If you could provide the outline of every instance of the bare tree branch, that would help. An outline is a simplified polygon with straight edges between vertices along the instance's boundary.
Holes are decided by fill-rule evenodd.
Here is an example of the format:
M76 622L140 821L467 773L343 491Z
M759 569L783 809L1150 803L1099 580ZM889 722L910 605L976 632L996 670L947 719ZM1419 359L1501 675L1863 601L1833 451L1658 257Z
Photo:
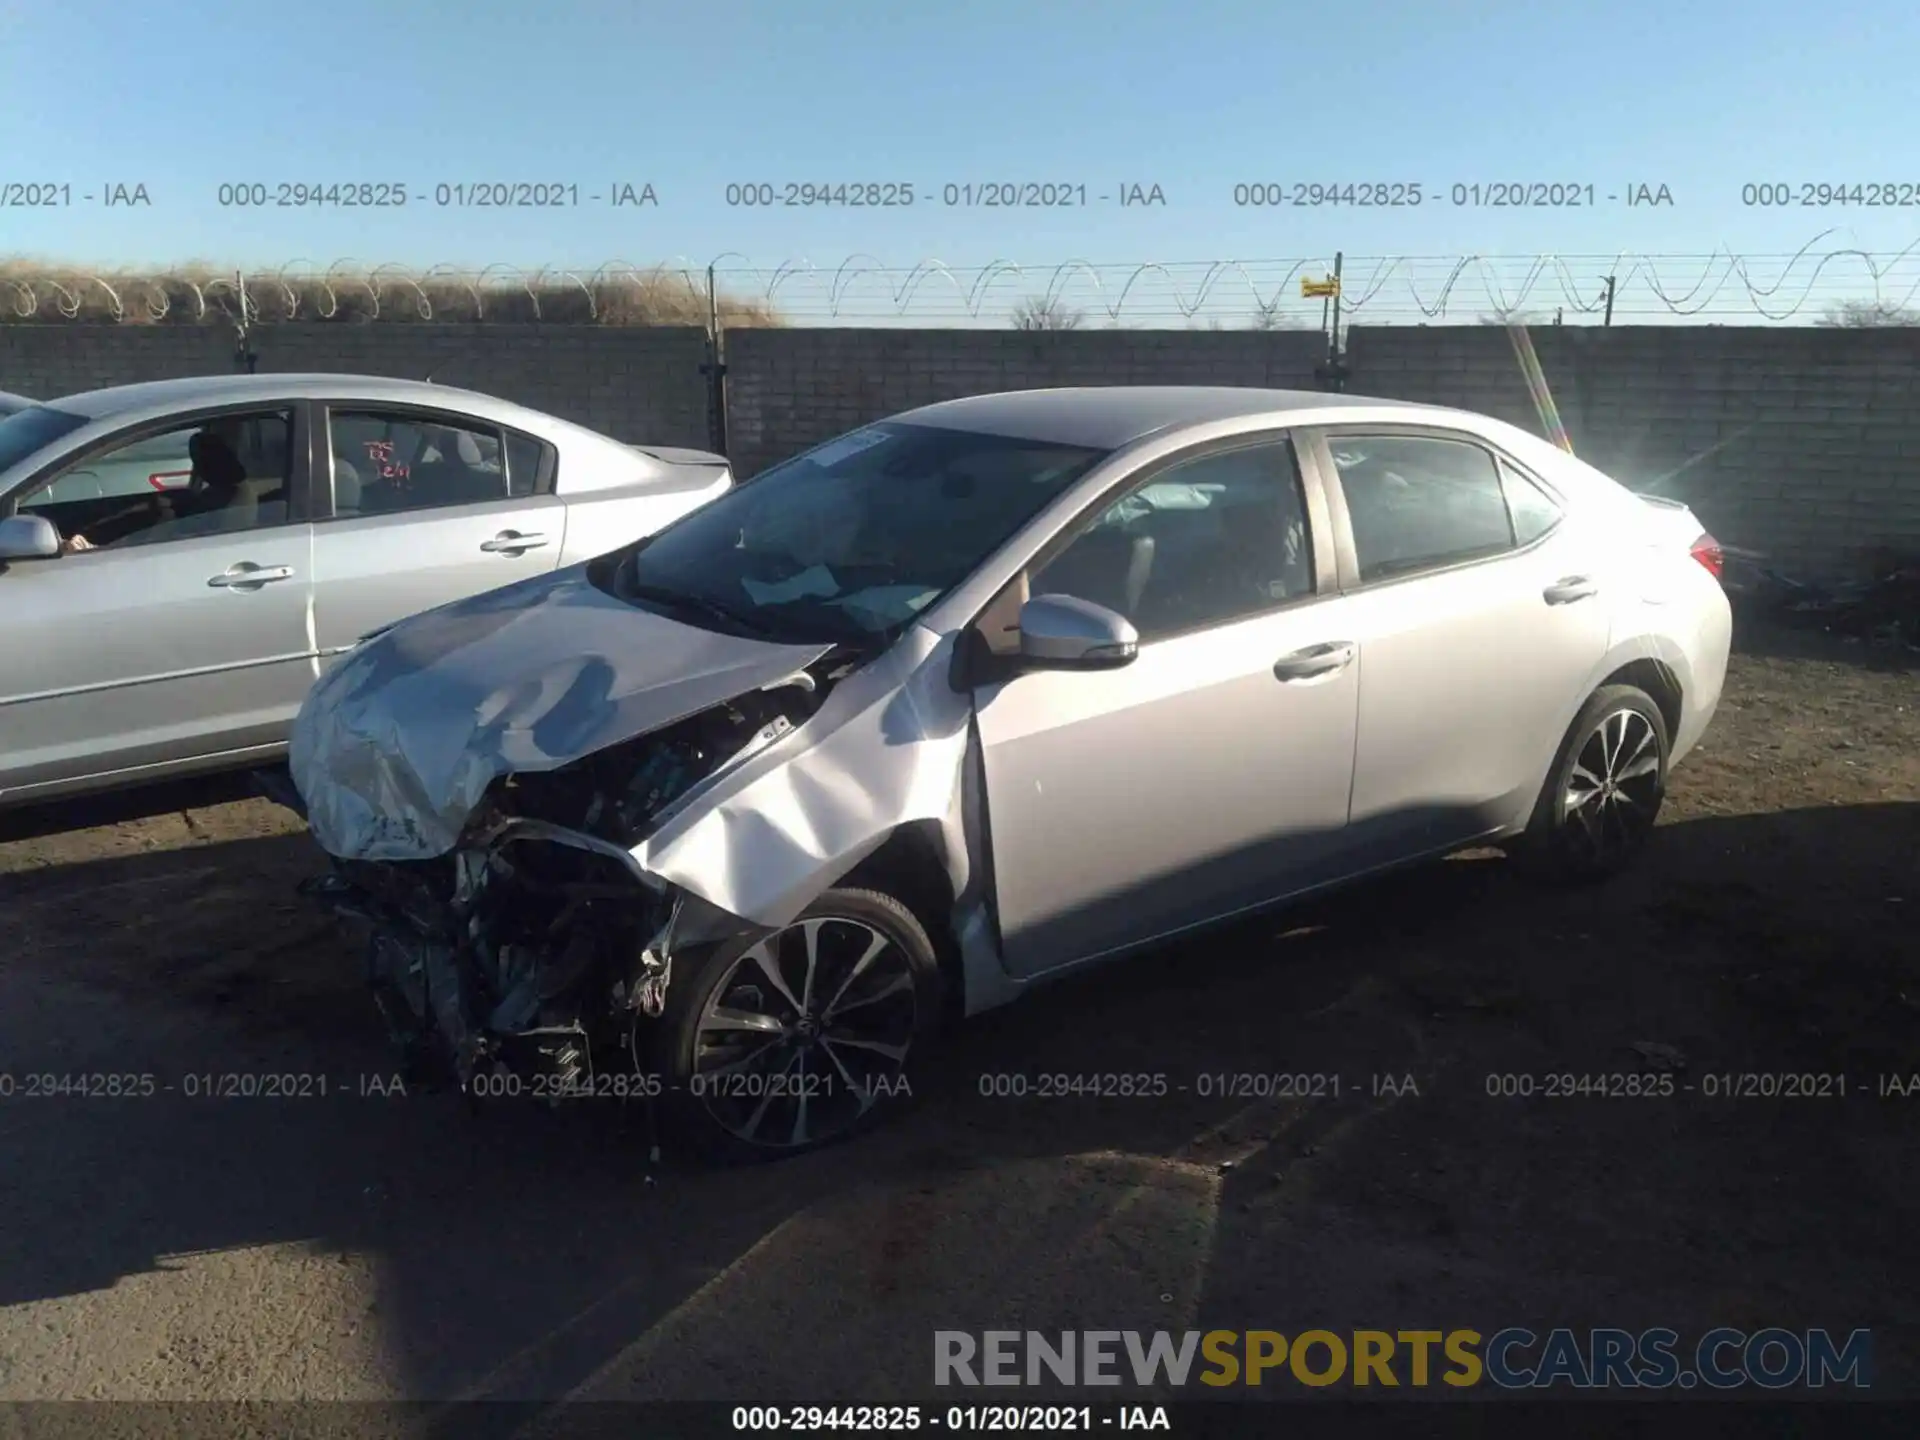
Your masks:
M1817 323L1822 326L1852 328L1895 327L1920 327L1920 312L1883 301L1845 301L1829 307Z
M1064 306L1057 296L1043 297L1027 297L1016 306L1011 317L1014 329L1030 331L1079 329L1084 319L1084 312Z

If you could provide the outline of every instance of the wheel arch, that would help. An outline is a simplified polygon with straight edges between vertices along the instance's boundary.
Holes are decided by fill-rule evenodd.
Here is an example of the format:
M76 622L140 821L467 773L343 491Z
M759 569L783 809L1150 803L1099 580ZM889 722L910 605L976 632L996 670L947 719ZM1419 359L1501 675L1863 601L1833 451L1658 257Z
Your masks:
M1608 686L1619 684L1630 685L1646 693L1654 702L1666 727L1669 746L1678 733L1683 719L1684 686L1674 667L1656 655L1642 655L1618 666L1603 677L1589 690L1589 696Z
M833 888L866 888L892 895L908 907L921 922L933 944L942 975L945 1009L956 1018L966 1007L966 977L956 933L955 917L960 902L944 824L937 820L925 819L900 823L855 866L833 882Z
M1616 642L1590 673L1587 683L1572 697L1561 716L1553 747L1541 764L1532 786L1508 822L1515 831L1527 825L1571 726L1594 695L1610 684L1630 684L1650 695L1667 727L1670 746L1683 720L1688 671L1685 655L1671 642L1651 633Z

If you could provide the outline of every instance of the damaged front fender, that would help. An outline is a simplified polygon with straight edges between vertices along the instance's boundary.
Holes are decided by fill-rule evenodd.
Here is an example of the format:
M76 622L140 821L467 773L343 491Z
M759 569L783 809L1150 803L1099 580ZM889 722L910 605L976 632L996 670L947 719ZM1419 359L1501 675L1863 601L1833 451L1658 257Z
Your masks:
M951 688L943 658L950 641L916 626L879 660L840 681L814 715L785 742L716 777L715 782L684 797L631 852L638 867L758 926L781 927L906 824L933 822L954 896L966 894L974 878L962 791L971 733L971 699Z

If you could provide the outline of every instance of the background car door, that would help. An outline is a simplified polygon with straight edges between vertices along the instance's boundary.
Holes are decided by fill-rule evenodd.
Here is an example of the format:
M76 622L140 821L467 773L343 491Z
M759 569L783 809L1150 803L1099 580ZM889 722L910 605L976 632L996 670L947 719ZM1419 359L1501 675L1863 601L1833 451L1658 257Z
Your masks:
M47 560L15 562L0 579L0 790L46 790L78 778L198 760L280 743L315 674L307 630L310 530L298 501L305 480L298 412L291 410L228 416L245 476L224 507L191 518L170 514L143 476L149 464L186 469L187 442L203 421L102 451L20 498L18 513L46 515L70 538L77 530L100 547ZM140 475L142 482L119 498L63 483L79 468L93 475Z
M1316 596L1310 527L1290 444L1272 440L1191 459L1154 475L1109 506L1029 583L1032 594L1074 594L1127 614L1142 636L1138 657L1124 668L1101 672L1027 671L978 691L976 718L984 762L995 891L1006 963L1024 976L1137 943L1285 893L1310 881L1337 848L1347 812L1358 691L1340 597Z
M1360 645L1360 686L1351 839L1381 860L1470 840L1525 813L1608 645L1611 623L1602 597L1602 563L1578 529L1564 524L1556 497L1469 436L1327 432L1321 453L1338 479L1329 490L1352 535L1351 624Z
M555 495L536 493L553 470L543 443L467 417L344 402L325 408L323 443L317 450L332 481L332 514L315 525L315 634L323 662L367 633L417 612L554 569L564 548L566 507Z

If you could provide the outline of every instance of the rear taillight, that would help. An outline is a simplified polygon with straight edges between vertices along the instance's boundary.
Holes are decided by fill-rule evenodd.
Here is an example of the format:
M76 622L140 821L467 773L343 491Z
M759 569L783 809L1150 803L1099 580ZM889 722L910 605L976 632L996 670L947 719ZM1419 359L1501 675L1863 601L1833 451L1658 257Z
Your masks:
M1703 532L1693 543L1690 548L1690 555L1718 580L1723 575L1724 557L1721 545L1710 533Z

